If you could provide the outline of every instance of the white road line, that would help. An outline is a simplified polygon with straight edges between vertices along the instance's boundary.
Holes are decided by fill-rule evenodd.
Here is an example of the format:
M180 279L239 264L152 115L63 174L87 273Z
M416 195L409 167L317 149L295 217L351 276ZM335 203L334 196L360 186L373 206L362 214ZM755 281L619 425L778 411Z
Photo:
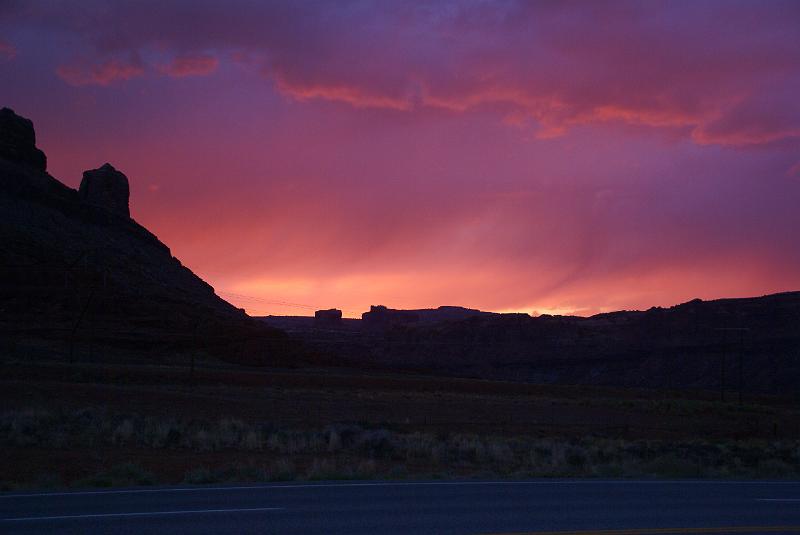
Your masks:
M117 513L50 516L7 518L2 520L7 522L22 521L32 521L55 520L74 519L97 518L150 516L167 515L199 514L214 513L247 512L258 512L283 510L283 508L267 507L269 508L250 508L228 509L185 510L169 511L143 512Z
M800 485L800 481L759 481L755 480L741 481L700 480L553 480L539 480L535 481L444 481L410 482L365 482L314 484L253 485L243 486L154 488L84 491L50 492L44 493L0 494L0 499L95 495L104 494L128 494L182 492L226 491L318 488L367 487L459 486L490 485L603 485L614 484L626 485L635 484L662 485L682 484L719 485Z

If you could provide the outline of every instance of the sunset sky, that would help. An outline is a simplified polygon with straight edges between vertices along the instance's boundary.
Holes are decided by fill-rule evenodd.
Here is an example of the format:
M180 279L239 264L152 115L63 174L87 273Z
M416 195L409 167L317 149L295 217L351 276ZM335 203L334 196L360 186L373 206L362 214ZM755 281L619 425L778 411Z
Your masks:
M76 187L83 171L110 162L130 177L132 216L170 246L175 256L215 287L221 296L255 314L313 314L313 309L337 307L353 318L375 303L401 308L459 305L497 311L591 314L601 311L671 305L697 297L747 296L800 289L800 1L719 2L339 1L32 2L0 1L0 103L33 120L52 175Z

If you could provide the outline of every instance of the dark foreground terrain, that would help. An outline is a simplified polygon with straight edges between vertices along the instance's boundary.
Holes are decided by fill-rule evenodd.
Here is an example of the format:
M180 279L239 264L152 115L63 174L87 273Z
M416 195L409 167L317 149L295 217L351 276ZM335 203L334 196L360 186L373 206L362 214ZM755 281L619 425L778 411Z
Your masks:
M128 533L191 533L372 534L378 532L388 534L550 534L554 533L624 535L707 533L800 533L800 484L777 482L653 481L591 480L519 480L498 482L488 481L361 482L221 487L188 487L125 491L36 494L0 494L0 528L5 533L85 533L89 532Z
M368 478L538 477L542 476L784 478L800 477L800 414L793 400L762 396L721 403L716 392L664 391L538 385L409 375L369 374L326 369L304 370L197 367L193 375L188 367L132 366L43 362L37 364L4 361L0 382L4 403L0 418L0 485L6 489L115 486L190 483Z

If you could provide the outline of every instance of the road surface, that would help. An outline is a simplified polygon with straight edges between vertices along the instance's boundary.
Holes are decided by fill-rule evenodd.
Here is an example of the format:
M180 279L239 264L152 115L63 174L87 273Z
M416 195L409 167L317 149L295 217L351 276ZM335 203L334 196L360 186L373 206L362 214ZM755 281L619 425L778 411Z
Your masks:
M679 533L800 533L800 482L565 480L530 480L522 481L290 483L210 487L152 488L86 491L0 494L0 533L154 533L367 534L489 534L570 532L584 535L602 533L617 535Z

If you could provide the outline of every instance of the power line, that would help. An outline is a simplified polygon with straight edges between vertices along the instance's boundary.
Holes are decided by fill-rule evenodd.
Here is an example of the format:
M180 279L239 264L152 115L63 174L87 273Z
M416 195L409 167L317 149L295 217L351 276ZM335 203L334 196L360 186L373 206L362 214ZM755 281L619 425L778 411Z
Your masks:
M240 299L244 299L258 302L268 304L315 310L319 307L311 305L278 300L272 300L260 297L224 291L218 291L218 293Z

